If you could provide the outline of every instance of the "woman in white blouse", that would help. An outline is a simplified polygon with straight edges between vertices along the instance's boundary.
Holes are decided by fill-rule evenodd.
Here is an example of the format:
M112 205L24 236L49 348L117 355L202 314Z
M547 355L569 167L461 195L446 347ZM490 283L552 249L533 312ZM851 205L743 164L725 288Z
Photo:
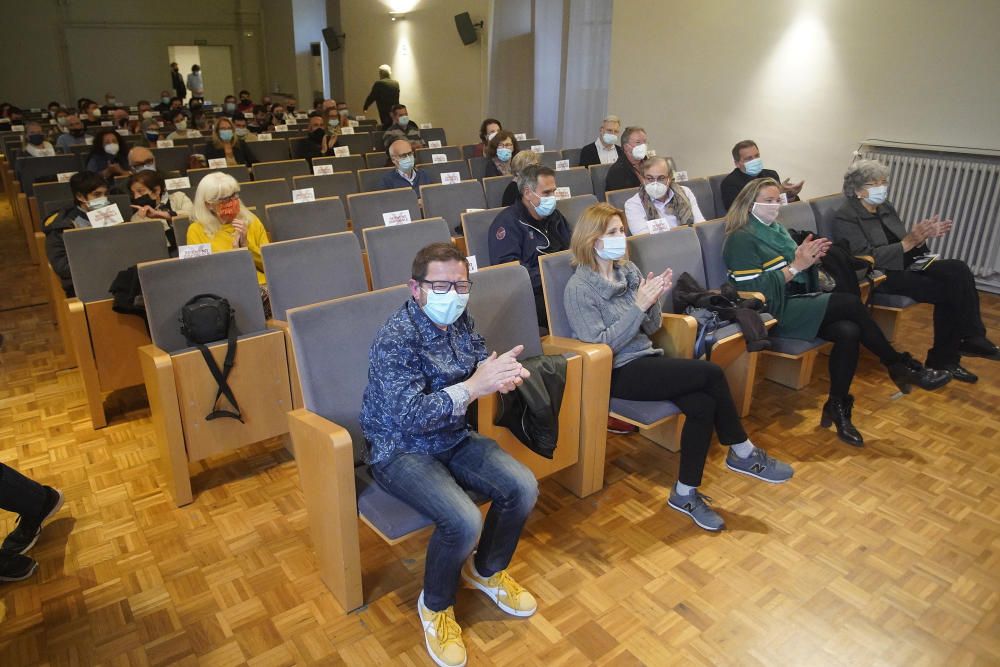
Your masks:
M672 229L679 226L690 225L705 220L692 191L684 185L674 184L667 159L660 157L653 157L645 160L640 169L643 183L638 192L626 201L624 209L630 234L636 235L650 232L650 221L663 220L663 229Z

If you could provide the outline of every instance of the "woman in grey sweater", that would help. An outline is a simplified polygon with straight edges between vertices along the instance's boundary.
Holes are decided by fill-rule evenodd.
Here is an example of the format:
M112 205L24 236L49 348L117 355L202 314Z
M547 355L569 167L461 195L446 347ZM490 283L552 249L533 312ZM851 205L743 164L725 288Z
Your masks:
M597 204L587 209L578 220L570 243L576 271L565 287L565 306L574 337L583 341L609 345L613 353L611 396L629 401L673 401L686 417L682 432L679 475L668 501L670 507L690 516L697 525L712 532L724 529L724 522L698 491L713 431L717 432L721 443L729 448L726 463L731 470L773 483L785 482L794 474L790 466L773 458L752 444L745 433L721 367L704 360L666 358L649 337L661 327L661 299L671 285L672 271L668 268L661 274L643 276L635 265L626 259L625 214L607 204Z

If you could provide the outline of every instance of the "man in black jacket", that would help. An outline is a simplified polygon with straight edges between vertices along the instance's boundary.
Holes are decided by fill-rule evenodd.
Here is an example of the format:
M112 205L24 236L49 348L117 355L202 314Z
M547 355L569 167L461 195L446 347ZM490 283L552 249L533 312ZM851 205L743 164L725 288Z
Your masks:
M580 166L587 167L598 164L614 163L624 156L624 150L616 144L620 127L620 119L614 115L608 115L603 120L598 135L597 141L587 144L581 149L580 158Z
M760 152L754 140L744 140L737 143L732 150L733 161L736 167L721 183L721 194L724 207L727 210L743 188L751 181L762 178L772 178L782 185L782 191L786 194L788 202L798 201L798 195L802 188L804 181L794 184L788 179L782 182L777 172L769 169L763 169L763 162L760 157Z
M533 288L539 325L547 328L547 322L538 261L540 255L558 252L569 248L571 231L565 218L556 208L555 192L556 188L555 172L546 166L530 165L523 169L516 179L521 198L498 215L490 226L488 240L491 266L515 260L527 268Z
M623 153L607 173L605 191L610 191L635 187L640 187L641 181L639 173L640 166L647 154L647 136L645 130L640 127L627 127L622 134L621 139Z
M171 70L172 88L174 89L175 95L183 100L187 94L187 89L183 77L180 73L178 64L175 62L170 63Z
M104 178L94 172L82 171L73 175L70 180L70 186L75 202L74 206L52 214L43 223L48 261L54 272L58 275L67 297L75 296L63 234L68 229L83 228L92 226L87 213L108 204L108 186Z
M380 116L381 127L386 130L393 122L391 115L392 108L399 103L400 93L399 82L391 78L391 68L386 64L379 66L379 79L374 83L370 92L363 105L363 109L365 112L374 101L376 105Z

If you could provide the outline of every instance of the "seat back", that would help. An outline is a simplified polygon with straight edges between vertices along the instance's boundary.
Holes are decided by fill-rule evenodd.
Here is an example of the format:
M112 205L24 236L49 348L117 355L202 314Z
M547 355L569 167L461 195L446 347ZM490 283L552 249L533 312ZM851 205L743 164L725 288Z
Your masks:
M417 252L431 243L450 242L451 238L447 222L441 217L415 221L410 224L367 228L363 231L371 276L372 286L375 290L405 283L411 278L412 263Z
M461 214L468 209L487 209L486 201L481 182L472 180L456 183L448 184L435 184L421 186L420 193L424 211L428 217L442 217L447 221L449 228L457 234L461 232Z
M265 215L265 208L267 204L283 203L291 201L291 190L287 181L283 178L267 180L239 183L240 191L240 198L246 207L256 207L259 218L263 219Z
M191 224L191 219L185 215L181 215L179 216L175 216L171 223L174 230L175 241L178 246L187 245L187 231Z
M840 207L847 201L845 196L841 193L838 193L821 197L810 200L809 204L813 211L816 225L816 230L820 236L833 240L833 222Z
M802 201L789 203L780 207L777 221L786 228L809 232L816 234L817 230L817 225L813 209L808 202Z
M347 227L343 204L338 197L318 198L313 201L296 203L270 204L266 206L267 230L272 241L282 241L347 231Z
M707 177L712 193L715 206L715 217L722 217L726 214L727 210L723 202L721 191L721 185L728 173L712 175ZM707 213L705 218L708 218Z
M158 220L117 225L101 228L67 230L63 235L75 293L80 300L86 302L102 300L111 298L109 288L119 272L139 263L168 258L167 245L162 224Z
M573 333L566 313L564 295L566 285L576 270L571 263L571 251L567 250L538 257L550 334L559 337L573 338Z
M674 285L684 272L688 272L700 285L705 286L706 280L701 248L696 231L693 227L680 227L665 233L649 234L629 237L628 242L629 257L645 275L650 272L658 274L669 268L673 269ZM672 287L663 297L661 302L664 312L673 312Z
M554 169L556 168L556 162L563 159L561 151L551 150L547 150L538 154L540 164L548 167Z
M372 146L372 142L369 133L358 133L351 135L340 135L337 140L336 147L347 147L351 155L357 155L362 156L371 150Z
M189 347L180 330L180 316L183 305L196 295L210 293L218 295L228 300L235 313L235 324L238 335L248 335L266 330L264 314L255 266L250 252L244 249L184 259L169 259L139 264L138 269L152 341L158 347L171 354Z
M611 205L620 210L624 210L625 202L633 196L639 191L639 188L635 187L631 188L628 188L610 191L605 193L606 202Z
M479 144L468 144L461 146L463 159L466 161L474 156Z
M705 271L706 281L705 287L709 289L717 289L728 280L728 270L723 259L723 250L726 238L725 231L726 219L717 219L694 225L701 246L702 258Z
M478 266L482 268L490 265L490 258L488 238L489 229L496 216L505 209L501 207L495 207L481 211L462 213L462 229L465 240L468 255L476 257Z
M588 167L590 173L592 185L592 191L599 201L605 201L606 180L607 174L613 163L593 165Z
M716 211L714 195L707 178L694 178L687 181L678 182L678 184L689 188L692 192L705 219L710 220L718 217L718 212Z
M313 189L315 198L339 197L343 206L345 218L347 214L346 195L358 192L358 187L356 174L349 172L336 172L332 174L298 176L293 177L293 189L304 189L309 188Z
M482 181L485 177L485 171L488 159L482 156L478 157L473 157L468 159L469 168L472 178Z
M417 198L412 188L405 187L396 189L367 193L363 193L348 195L348 204L354 233L358 236L359 241L364 248L363 230L368 227L381 226L386 224L384 214L405 210L409 212L411 221L422 218Z
M568 160L571 167L575 167L580 165L580 160L581 148L568 148L562 150L562 155L563 159Z
M33 186L36 181L56 181L57 173L76 172L81 170L81 160L74 154L42 157L19 157L14 163L16 176L20 181L22 190L28 197L33 196Z
M524 345L524 350L519 358L523 359L541 355L542 351L533 292L529 275L524 266L514 262L481 269L469 278L474 282L468 306L477 331L485 338L488 350L501 354L518 345Z
M73 197L69 182L54 182L40 182L34 184L34 195L37 199L39 215L41 216L48 202L55 202L72 201ZM41 221L44 222L44 215Z
M163 173L174 171L186 173L192 151L190 146L176 144L172 147L160 148L151 148L150 150L154 156L156 164L157 170Z
M594 194L584 194L560 200L557 201L557 208L565 217L570 228L573 229L577 221L585 209L599 202L597 198Z
M334 172L341 172L348 171L356 174L358 170L366 168L365 160L363 155L350 155L343 157L318 157L312 159L312 167L330 164L333 168Z
M377 150L365 154L365 162L367 168L376 168L391 167L392 165L391 161L386 152Z
M555 176L557 187L569 187L571 196L577 196L585 194L594 194L593 183L590 174L586 168L582 167L575 167L570 169L555 172Z
M415 150L416 164L428 164L433 163L435 155L445 155L448 161L462 160L462 152L460 146L449 146L443 145L438 148L424 148Z
M186 172L186 175L189 179L192 188L196 189L198 185L205 176L210 173L219 172L225 173L231 176L241 183L250 181L250 169L242 164L237 166L230 166L223 168L205 168L191 169Z
M361 169L357 173L360 192L374 192L381 189L381 181L384 176L394 170L394 167L380 167L374 168Z
M435 141L440 141L442 146L447 146L446 134L444 128L431 127L433 128L420 129L421 138L426 142Z
M295 176L301 176L311 174L309 163L304 159L288 159L270 162L260 162L253 165L253 177L255 181L268 180L282 178L291 183L291 179Z
M352 437L356 462L362 460L364 452L364 439L359 423L363 394L368 382L369 352L376 333L396 310L410 298L408 286L399 286L377 291L354 295L291 310L287 314L301 387L304 408L345 428Z
M287 160L291 157L289 145L287 139L279 138L268 141L257 141L247 142L245 145L252 163Z
M356 236L350 232L337 233L270 243L261 248L267 278L273 317L278 320L287 320L287 310L367 291L368 285L364 269L360 246Z
M482 182L485 193L486 203L489 208L494 208L502 206L502 200L504 192L509 185L514 179L510 176L503 175L499 176L483 178Z
M424 164L419 167L419 170L424 172L428 175L429 183L442 183L441 175L445 173L458 173L461 180L472 180L468 166L465 161L449 161L445 162L433 164Z

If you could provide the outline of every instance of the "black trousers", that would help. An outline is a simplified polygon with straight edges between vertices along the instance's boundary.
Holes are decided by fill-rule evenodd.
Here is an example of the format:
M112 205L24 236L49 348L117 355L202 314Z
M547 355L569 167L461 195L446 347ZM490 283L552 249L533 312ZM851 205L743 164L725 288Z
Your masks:
M927 364L935 367L948 364L956 364L960 361L959 344L965 338L986 335L986 330L981 318L979 299L974 277L968 266L962 260L937 260L923 271L888 271L885 283L879 287L880 291L909 297L919 302L933 304L934 342L927 356Z
M0 509L10 511L18 514L22 517L22 521L32 525L40 520L40 515L44 508L46 497L46 492L44 486L33 480L26 477L10 466L0 463Z
M627 400L648 401L673 401L685 415L685 423L682 431L679 473L678 478L683 485L700 486L713 431L717 432L720 442L728 446L748 440L722 370L717 364L701 360L668 358L660 356L645 356L612 371L611 396Z
M544 294L541 286L532 289L533 290L536 312L539 327L548 329L547 313L546 315Z
M833 342L833 349L829 357L830 396L836 398L844 398L848 395L857 366L859 355L859 343L863 345L877 356L887 366L900 360L901 355L894 349L859 298L852 294L833 292L830 296L826 311L818 332L820 337Z

